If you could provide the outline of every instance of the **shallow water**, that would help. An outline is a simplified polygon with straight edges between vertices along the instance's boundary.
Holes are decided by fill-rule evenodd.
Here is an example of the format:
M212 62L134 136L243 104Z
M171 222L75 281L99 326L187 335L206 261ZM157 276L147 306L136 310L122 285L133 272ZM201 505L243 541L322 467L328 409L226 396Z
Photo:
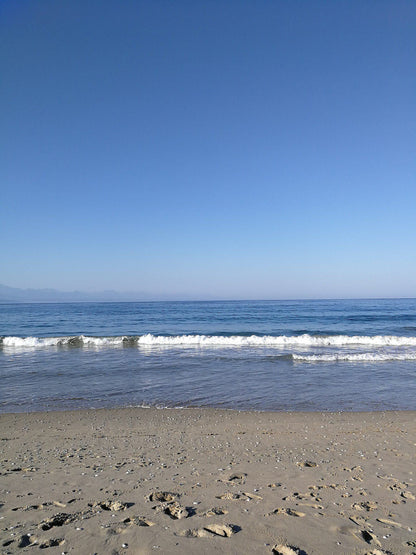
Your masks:
M416 299L393 300L200 302L17 304L0 304L0 412L61 409L86 407L143 406L205 406L265 410L371 410L416 408Z

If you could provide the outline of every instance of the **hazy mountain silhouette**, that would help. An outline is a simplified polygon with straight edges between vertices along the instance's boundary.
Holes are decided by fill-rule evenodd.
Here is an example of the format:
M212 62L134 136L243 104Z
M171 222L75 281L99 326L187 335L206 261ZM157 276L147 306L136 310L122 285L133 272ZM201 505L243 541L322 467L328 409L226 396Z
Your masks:
M142 292L129 292L123 293L112 290L108 290L92 293L77 291L65 292L54 289L47 288L43 289L23 289L15 288L0 284L0 302L83 302L112 302L135 301L166 300L186 299L186 295L153 295Z

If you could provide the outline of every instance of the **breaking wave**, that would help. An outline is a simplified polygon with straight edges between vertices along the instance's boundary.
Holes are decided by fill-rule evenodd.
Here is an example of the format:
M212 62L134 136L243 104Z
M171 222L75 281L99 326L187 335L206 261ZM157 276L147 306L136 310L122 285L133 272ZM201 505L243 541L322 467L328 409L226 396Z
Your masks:
M296 336L259 336L255 335L247 336L218 336L196 335L166 336L156 336L149 334L136 338L139 345L170 345L174 346L178 345L191 346L228 346L239 347L252 346L279 347L294 346L307 347L311 346L322 347L357 345L384 346L416 346L416 337L382 336L348 336L344 335L332 336L314 336L307 334Z
M31 337L16 337L12 336L4 337L0 340L0 344L4 347L33 349L46 347L61 346L93 346L97 347L116 346L122 346L125 339L124 337L89 337L80 335L82 336L62 337L49 337L45 338Z
M292 359L297 362L309 362L313 363L320 362L374 362L397 361L401 361L416 360L416 353L370 353L348 354L343 354L299 355L293 354Z
M238 335L178 335L174 336L145 334L138 336L95 337L83 335L66 337L21 337L9 336L0 338L0 346L8 348L18 348L33 349L45 347L63 347L68 346L81 347L85 346L98 348L131 346L132 347L157 347L161 346L172 347L261 347L275 348L296 347L339 347L354 346L387 347L416 346L416 337L394 336L389 335L367 336L349 336L345 335L323 336L317 336L306 334L295 336L252 335L248 336ZM328 356L341 357L345 355L308 355L321 357ZM344 356L365 356L361 354ZM380 354L370 356L385 356ZM341 360L340 357L333 360ZM400 355L407 357L411 355Z

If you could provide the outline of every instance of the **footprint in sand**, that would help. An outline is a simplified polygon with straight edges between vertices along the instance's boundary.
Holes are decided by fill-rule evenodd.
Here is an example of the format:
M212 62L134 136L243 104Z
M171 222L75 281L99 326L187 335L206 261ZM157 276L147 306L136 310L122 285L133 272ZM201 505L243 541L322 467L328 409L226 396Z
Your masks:
M267 515L268 516L280 514L297 517L302 517L306 516L305 513L291 509L292 508L276 508L276 509Z
M370 544L374 544L380 548L381 544L374 533L369 531L370 530L361 530L361 537L366 543Z
M70 523L74 521L78 518L78 514L63 513L59 513L54 516L50 518L46 519L39 524L38 527L45 531L49 530L54 527L59 527Z
M235 484L240 484L240 485L245 483L245 479L247 476L247 474L245 473L237 473L239 474L235 474L231 475L228 479L228 482Z
M124 503L117 501L105 500L107 501L102 501L100 502L96 501L93 503L88 505L93 508L101 508L102 510L109 511L118 511L125 510L129 507L133 506L135 504L133 503Z
M241 530L241 527L231 524L212 524L199 529L190 529L182 531L176 534L179 536L192 538L209 537L215 536L224 537L230 537Z
M164 513L168 515L173 519L178 519L187 518L193 514L194 514L194 511L185 507L181 506L178 502L174 501L176 502L170 503L164 508Z
M255 500L261 500L264 499L260 496L259 495L248 492L243 492L243 495L247 497L248 499Z
M297 462L296 464L300 467L305 468L303 467L309 468L316 467L319 465L315 462L311 461L307 460L308 461Z
M392 485L388 486L388 490L389 489L393 491L398 491L405 490L408 486L408 484L400 482L396 482Z
M143 517L135 516L137 517L129 517L124 520L123 523L129 526L134 525L146 527L150 527L155 525L155 523Z
M150 527L155 525L155 523L143 517L137 517L129 517L125 519L120 523L113 526L113 527L109 528L107 532L109 535L120 534L124 533L127 529L135 525L140 526L146 527Z
M294 492L293 494L283 497L284 502L285 501L295 501L306 500L304 501L310 500L311 497L315 498L316 501L316 494L312 492L308 492L304 494L298 492Z
M30 546L34 546L38 545L42 549L53 547L61 546L65 543L65 539L61 538L51 538L41 542L38 538L31 534L26 534L20 537L20 542L18 545L19 548L24 548ZM11 543L9 541L8 545Z
M370 501L366 501L364 502L358 503L354 503L351 507L355 510L365 510L368 512L377 509L378 506L377 503Z
M353 515L348 518L353 522L353 523L359 526L362 526L366 524L367 520L366 518L358 515Z
M194 515L196 511L191 507L184 507L180 505L176 499L180 497L180 494L169 492L153 492L146 496L146 500L161 503L152 508L157 512L162 512L168 515L173 519L178 519L187 518Z
M223 515L228 514L228 512L226 509L219 507L215 507L197 516L204 517L209 517Z
M176 493L169 492L165 492L159 491L161 492L153 492L146 496L146 500L154 502L156 501L159 502L165 502L170 503L176 501L176 499L180 497L180 495Z
M237 493L227 492L223 494L216 497L219 499L224 500L260 500L264 499L261 496L247 492Z
M51 538L39 544L39 548L43 549L47 548L60 546L64 544L65 543L65 539L61 538Z
M58 513L51 517L43 520L38 524L38 528L40 528L45 531L49 530L54 527L60 527L71 523L80 518L83 519L87 519L93 517L97 513L92 509L102 508L100 503L95 502L94 504L89 504L90 509L83 510L75 513ZM134 504L120 504L120 508L116 501L112 509L106 509L109 510L123 510L127 507Z
M25 534L21 536L20 541L18 545L19 548L23 548L29 546L37 544L37 540L38 541L36 537L30 534Z
M245 499L245 497L241 494L240 494L229 492L224 493L224 494L217 496L217 499L226 500L234 500Z
M283 544L278 544L280 545L275 545L272 549L272 553L275 555L306 555L308 554L304 551L296 547Z

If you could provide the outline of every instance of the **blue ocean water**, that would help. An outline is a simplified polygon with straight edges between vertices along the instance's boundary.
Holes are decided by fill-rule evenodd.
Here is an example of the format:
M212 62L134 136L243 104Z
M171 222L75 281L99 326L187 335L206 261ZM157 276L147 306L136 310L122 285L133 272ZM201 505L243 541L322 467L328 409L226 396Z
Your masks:
M416 409L416 299L376 300L180 302L24 304L0 304L0 412L13 412L95 407L146 406L174 407L185 406L218 407L238 409L307 411L322 410L363 410Z

